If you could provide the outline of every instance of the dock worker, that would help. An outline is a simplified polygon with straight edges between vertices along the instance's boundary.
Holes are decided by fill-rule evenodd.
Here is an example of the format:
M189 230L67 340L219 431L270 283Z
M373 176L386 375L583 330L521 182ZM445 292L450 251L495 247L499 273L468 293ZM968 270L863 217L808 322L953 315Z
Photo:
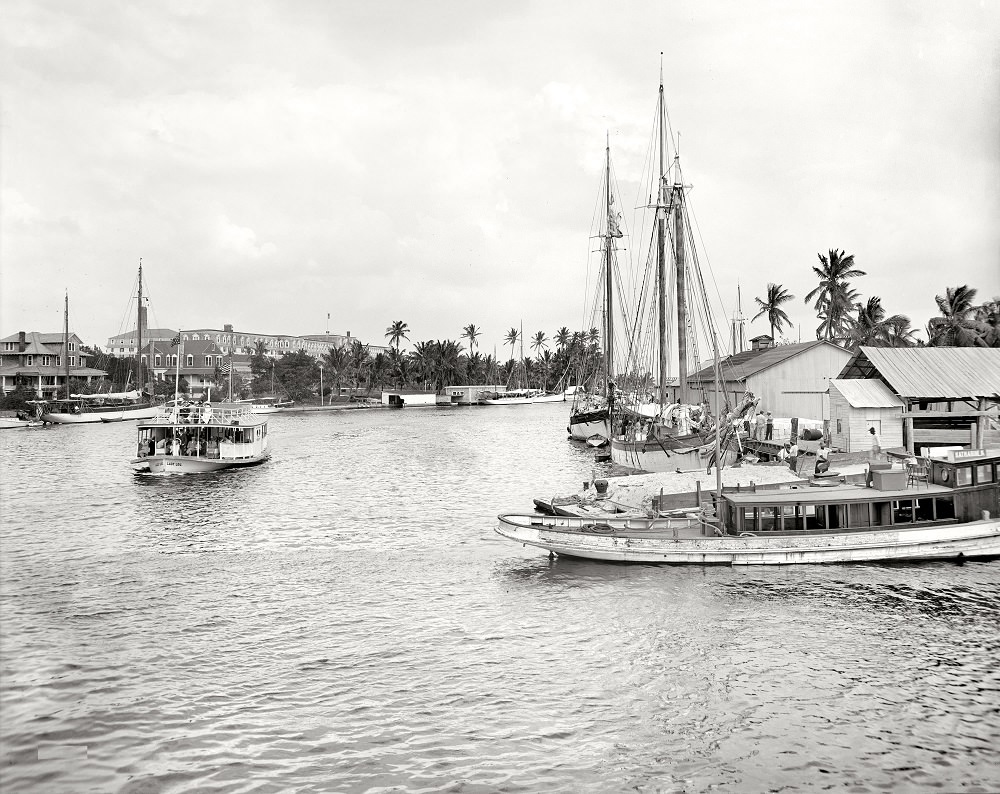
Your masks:
M880 436L874 427L870 427L869 432L872 438L871 454L873 459L877 460L880 458L881 444Z
M763 440L764 436L764 431L766 419L764 413L760 411L757 415L755 419L753 434L752 436L753 440Z
M771 412L767 410L766 415L766 426L765 437L764 435L765 440L772 440L773 432L773 421Z
M829 463L828 458L830 453L830 449L825 440L821 442L817 452L817 461L815 467L815 471L816 475L826 473L829 469Z

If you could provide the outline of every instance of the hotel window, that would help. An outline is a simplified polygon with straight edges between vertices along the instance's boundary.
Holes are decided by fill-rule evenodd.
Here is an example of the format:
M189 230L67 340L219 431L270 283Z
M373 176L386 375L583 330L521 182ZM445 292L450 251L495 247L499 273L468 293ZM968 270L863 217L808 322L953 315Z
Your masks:
M75 351L76 347L74 342L69 342L69 346L68 347L69 351Z
M55 366L61 366L61 356L56 356L55 359Z
M26 355L25 358L25 366L32 366L33 364L33 355Z
M51 364L51 357L49 356L42 356L42 366L50 366Z
M223 356L216 356L216 364L221 367L223 363L224 359Z
M177 353L169 357L171 359L169 363L173 366L177 366L178 362L178 358Z
M161 365L161 356L160 354L156 354L154 358L154 366L156 367L160 367Z
M146 355L142 355L141 354L140 359L141 364L146 364L147 362L147 357Z
M76 365L76 357L74 356L69 356L69 366L72 366L71 367Z
M189 367L193 367L194 365L194 356L190 354L189 353L186 357L186 362L185 366Z

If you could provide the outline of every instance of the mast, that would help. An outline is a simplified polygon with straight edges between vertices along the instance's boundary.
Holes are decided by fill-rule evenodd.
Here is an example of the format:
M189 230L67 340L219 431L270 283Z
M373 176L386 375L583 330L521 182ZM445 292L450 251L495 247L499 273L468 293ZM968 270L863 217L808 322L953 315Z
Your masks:
M143 386L141 362L143 313L142 300L142 265L140 257L139 264L138 278L137 311L137 341L136 364L136 381L137 387L141 390Z
M679 154L675 154L675 176L672 201L674 216L674 234L675 284L677 307L678 371L679 384L678 393L678 402L689 403L687 380L687 318L685 258L684 193L679 162Z
M64 343L63 347L65 363L66 389L66 400L70 399L70 375L69 352L68 310L68 290L65 295L64 322Z
M658 310L659 364L658 384L660 415L666 404L666 375L668 368L666 320L667 316L666 295L666 263L665 251L666 219L665 215L666 205L665 144L665 113L662 62L661 69L658 103L659 129L659 180L656 211L657 219L657 276Z
M610 151L609 140L606 140L606 172L605 177L606 193L607 227L605 239L605 254L604 317L604 382L603 391L606 398L610 392L610 381L613 375L613 352L614 348L612 311L613 307L612 284L612 250L614 235L613 199L610 184Z

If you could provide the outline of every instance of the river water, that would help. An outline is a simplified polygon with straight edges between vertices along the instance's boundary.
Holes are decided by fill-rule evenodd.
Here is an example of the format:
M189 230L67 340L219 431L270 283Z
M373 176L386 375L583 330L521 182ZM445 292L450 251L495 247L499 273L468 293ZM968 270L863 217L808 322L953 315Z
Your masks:
M204 477L135 476L128 469L135 424L60 427L0 433L2 541L0 545L0 787L5 792L317 791L677 791L1000 791L1000 563L880 565L762 569L631 566L549 557L494 535L498 511L530 508L531 497L573 491L592 473L592 456L565 439L565 404L535 406L284 414L271 418L272 460L259 467Z

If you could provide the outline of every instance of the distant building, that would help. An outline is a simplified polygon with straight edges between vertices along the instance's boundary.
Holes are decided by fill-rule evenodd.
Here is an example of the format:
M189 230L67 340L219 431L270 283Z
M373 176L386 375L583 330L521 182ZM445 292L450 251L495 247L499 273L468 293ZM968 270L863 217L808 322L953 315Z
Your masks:
M166 356L172 340L178 337L185 343L212 343L218 348L218 353L226 357L233 356L237 364L237 371L249 374L249 358L261 343L266 356L278 359L283 353L293 353L302 350L317 358L324 356L330 349L349 346L358 340L348 332L344 335L330 334L300 336L275 334L265 334L236 331L231 324L225 324L222 329L199 328L176 331L164 328L150 329L145 327L145 312L141 318L143 323L142 339L144 351L148 353L150 343L155 344L162 357ZM136 329L107 339L107 353L120 357L135 355L138 339ZM387 352L389 348L384 346L368 345L370 355ZM198 348L200 355L208 354L206 349Z
M217 369L223 371L228 362L235 373L250 376L250 356L244 353L230 355L212 341L187 341L174 347L170 342L153 342L143 348L141 359L144 366L148 367L157 381L172 383L179 377L187 382L190 394L195 397L207 396L209 388L214 381Z
M0 339L0 387L5 395L21 385L32 388L38 398L65 396L67 365L70 379L80 379L88 383L105 378L108 373L88 366L88 354L82 350L82 340L74 333L69 334L67 343L62 333L22 332Z

